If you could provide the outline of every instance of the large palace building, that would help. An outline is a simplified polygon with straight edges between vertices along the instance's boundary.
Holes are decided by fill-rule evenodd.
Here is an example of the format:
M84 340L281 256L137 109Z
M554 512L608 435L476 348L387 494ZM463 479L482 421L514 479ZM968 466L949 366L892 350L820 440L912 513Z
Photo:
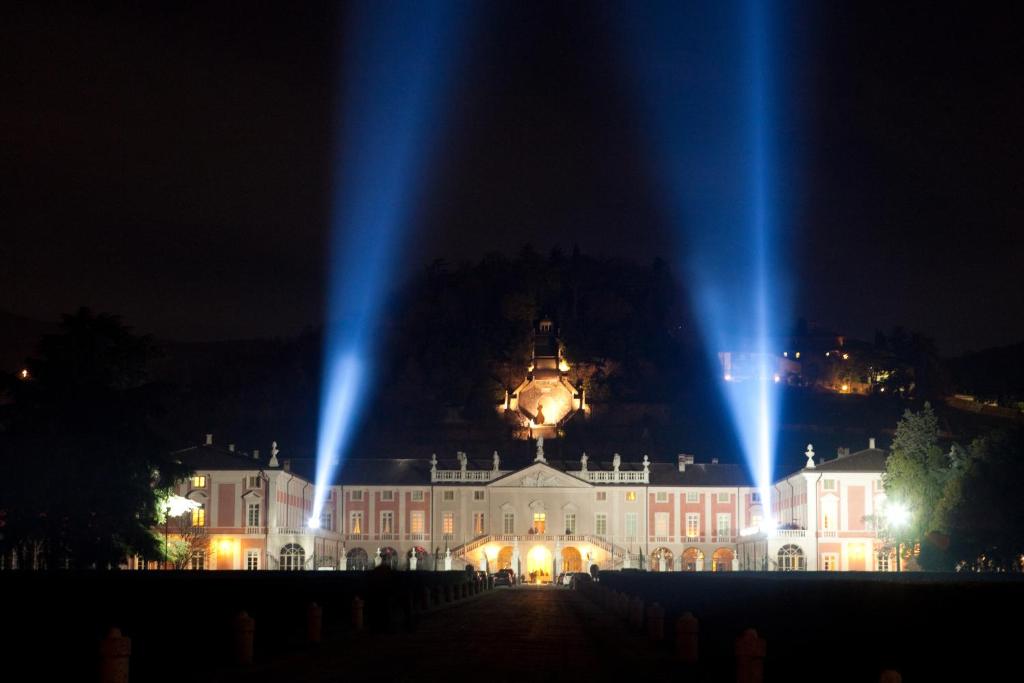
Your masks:
M779 480L772 488L767 511L741 465L694 462L694 457L680 454L675 462L625 461L616 454L601 462L584 454L576 461L547 460L541 436L531 459L515 463L496 454L479 460L458 452L455 459L348 459L334 476L318 529L308 525L316 485L307 474L309 463L280 459L276 444L268 458L214 445L209 436L204 444L179 451L176 456L196 473L176 491L200 506L191 512L191 530L201 529L204 541L189 560L194 568L217 569L363 570L384 563L401 570L459 569L468 565L491 572L506 567L541 583L564 571L639 568L654 571L818 570L839 571L890 571L896 564L870 524L885 499L881 481L887 453L873 447L818 462L809 446L806 467ZM178 528L161 531L176 535Z

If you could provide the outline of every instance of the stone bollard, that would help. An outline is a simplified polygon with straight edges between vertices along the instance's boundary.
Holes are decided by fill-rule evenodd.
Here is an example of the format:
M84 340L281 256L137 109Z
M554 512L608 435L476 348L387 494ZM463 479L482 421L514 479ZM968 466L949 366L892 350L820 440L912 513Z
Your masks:
M234 657L236 665L248 665L252 664L254 652L254 640L255 620L242 610L234 619L233 623L234 645Z
M638 630L643 628L644 610L644 601L637 597L630 602L629 623L631 627Z
M879 680L879 683L902 683L902 679L901 674L894 670L882 670Z
M100 642L100 683L129 683L129 668L131 649L131 639L122 635L120 629L116 627L111 627L107 634Z
M659 603L654 602L647 610L646 627L647 625L647 634L650 639L656 642L661 642L664 638L664 610Z
M735 648L737 671L736 679L737 683L763 683L764 660L766 655L766 641L759 637L755 629L749 627L736 641Z
M307 639L310 644L320 644L322 639L322 617L323 609L315 602L310 602L307 607Z
M699 622L690 612L686 612L676 621L676 654L681 661L686 664L697 664L699 653L698 647L699 639Z
M363 630L364 626L364 602L359 596L355 596L352 601L351 616L351 624L354 631L358 632Z

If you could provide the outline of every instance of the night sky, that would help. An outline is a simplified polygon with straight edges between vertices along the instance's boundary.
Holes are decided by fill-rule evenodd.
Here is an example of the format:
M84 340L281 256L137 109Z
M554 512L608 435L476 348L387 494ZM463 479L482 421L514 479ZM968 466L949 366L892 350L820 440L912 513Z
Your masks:
M328 6L291 2L270 9L246 4L228 7L43 10L34 6L0 10L0 310L48 320L83 304L121 314L135 327L174 340L289 335L322 319L334 96L344 19ZM793 153L792 244L785 245L797 267L795 313L860 338L898 324L935 336L945 354L1024 340L1024 237L1024 125L1020 16L943 2L898 9L887 3L785 5L787 83L782 129ZM438 131L434 160L425 176L402 271L441 257L453 262L494 250L515 253L524 243L644 259L659 256L682 262L657 185L612 8L593 4L514 3L466 3L475 10L444 130ZM678 69L714 69L714 63L699 59Z

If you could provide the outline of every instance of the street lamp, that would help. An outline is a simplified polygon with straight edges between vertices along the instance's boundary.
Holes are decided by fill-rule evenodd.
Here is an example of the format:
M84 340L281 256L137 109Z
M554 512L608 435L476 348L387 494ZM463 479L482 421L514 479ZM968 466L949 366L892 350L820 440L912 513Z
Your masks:
M907 506L901 503L889 503L886 507L886 518L889 529L897 529L906 527L910 520L910 512ZM902 543L898 539L897 544L896 567L897 572L901 572L901 549Z

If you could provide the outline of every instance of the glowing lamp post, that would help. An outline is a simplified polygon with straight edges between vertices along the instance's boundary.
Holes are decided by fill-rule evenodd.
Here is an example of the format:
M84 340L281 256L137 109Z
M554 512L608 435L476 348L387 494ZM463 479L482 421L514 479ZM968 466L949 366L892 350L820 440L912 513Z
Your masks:
M904 528L909 524L910 518L910 512L906 505L901 503L890 503L886 509L886 517L888 525L890 529L899 529ZM902 545L901 541L897 541L896 569L899 573L901 570L901 549Z

